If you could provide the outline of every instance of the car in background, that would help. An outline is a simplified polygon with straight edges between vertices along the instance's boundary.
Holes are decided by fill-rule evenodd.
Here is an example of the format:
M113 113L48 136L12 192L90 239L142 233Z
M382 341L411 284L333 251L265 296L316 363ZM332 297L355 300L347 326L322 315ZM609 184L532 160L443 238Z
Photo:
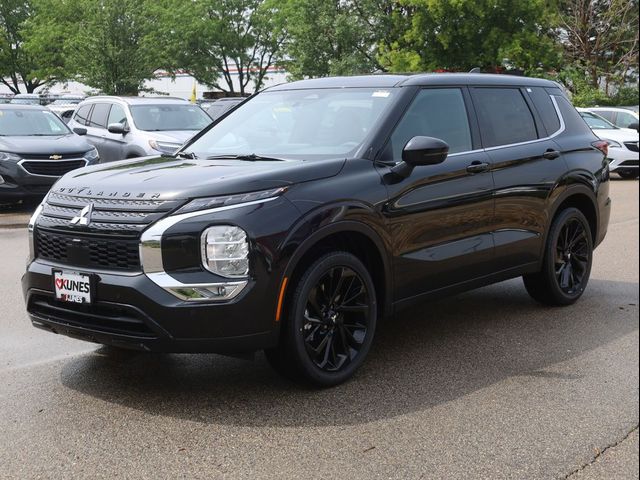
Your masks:
M6 104L10 103L12 96L13 95L1 94L0 95L0 104Z
M578 108L580 114L587 124L597 136L608 143L608 151L607 158L609 162L610 171L616 173L624 179L631 179L638 178L639 144L639 137L638 133L626 128L620 128L614 125L602 117L586 109Z
M77 168L97 163L99 159L97 151L82 138L75 134L52 112L45 107L32 105L1 104L0 109L0 201L16 201L44 195L61 176Z
M57 115L66 123L68 123L72 116L78 104L87 97L79 95L62 95L46 106Z
M633 109L635 107L590 107L588 110L604 118L611 123L620 128L632 129L638 131L639 129L639 116L638 111Z
M96 96L87 99L80 103L68 124L76 133L86 135L86 140L98 150L102 163L130 158L142 157L159 153L172 154L190 138L211 123L211 118L198 106L181 99L166 97L132 97Z
M243 102L247 98L239 97L224 97L226 98L221 98L210 104L205 107L206 113L214 120L215 120L237 105Z
M29 94L17 94L13 97L9 103L11 104L34 105L41 105L40 95L31 93Z

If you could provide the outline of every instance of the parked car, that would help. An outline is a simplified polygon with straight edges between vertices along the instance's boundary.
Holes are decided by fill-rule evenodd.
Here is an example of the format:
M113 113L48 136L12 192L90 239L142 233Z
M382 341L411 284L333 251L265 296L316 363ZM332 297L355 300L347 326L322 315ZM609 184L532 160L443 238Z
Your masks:
M211 123L211 118L198 106L181 99L172 98L93 96L80 103L68 125L78 133L82 134L86 131L87 141L96 147L103 162L140 157L162 153L172 154L187 140Z
M281 373L321 386L334 385L348 379L363 362L371 346L378 319L418 302L521 276L531 297L546 305L570 305L579 299L587 287L595 248L606 236L610 210L607 144L594 135L555 82L540 79L480 74L434 74L407 76L382 75L308 80L268 88L187 142L176 154L84 168L63 177L32 217L29 228L33 247L22 285L32 325L49 331L119 347L170 352L248 353L265 348L268 361Z
M46 106L55 113L66 123L68 123L72 116L78 104L83 101L86 97L79 95L63 95Z
M0 104L6 104L10 103L12 96L13 95L0 94Z
M639 148L639 136L637 132L629 129L617 127L605 119L586 109L579 108L578 110L585 121L598 137L607 142L609 147L607 158L609 162L610 171L614 172L626 179L633 179L638 178Z
M96 150L84 140L70 131L64 123L53 113L44 107L28 105L4 104L0 106L0 201L15 201L44 195L59 177L74 169L99 162Z
M33 94L17 94L11 99L9 103L11 104L34 105L41 105L40 95L31 93Z
M590 107L588 110L604 118L616 126L620 128L632 129L638 131L639 129L639 118L638 111L631 108L613 107Z
M239 97L228 97L224 98L221 98L214 102L208 105L204 108L208 115L214 120L215 120L231 109L245 100L245 98Z

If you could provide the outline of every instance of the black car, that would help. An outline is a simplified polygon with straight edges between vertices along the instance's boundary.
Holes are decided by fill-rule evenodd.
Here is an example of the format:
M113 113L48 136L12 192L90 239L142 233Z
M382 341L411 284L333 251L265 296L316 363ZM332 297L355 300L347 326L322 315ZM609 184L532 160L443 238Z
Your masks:
M42 197L61 176L75 169L96 163L99 159L97 151L83 139L71 131L55 114L44 107L14 104L0 105L0 201L14 201L36 197Z
M559 306L573 304L587 288L594 248L605 238L610 213L609 176L605 153L607 145L594 135L556 84L547 80L477 74L434 74L409 76L373 76L308 80L269 88L194 137L175 155L131 160L84 168L61 178L31 220L32 253L23 284L28 312L35 327L111 346L168 352L250 353L264 348L268 360L279 372L320 385L332 385L346 380L361 365L372 343L377 321L411 304L523 275L526 290L540 303Z

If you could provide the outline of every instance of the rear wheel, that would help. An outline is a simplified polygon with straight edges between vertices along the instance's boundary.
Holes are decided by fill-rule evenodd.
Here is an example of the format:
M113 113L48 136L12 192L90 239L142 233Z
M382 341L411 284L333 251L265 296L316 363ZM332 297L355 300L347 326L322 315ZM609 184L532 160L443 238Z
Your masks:
M308 382L318 386L332 386L343 382L349 378L363 362L371 346L376 325L377 309L375 288L369 272L358 258L347 252L333 252L322 257L312 264L303 275L288 304L288 312L282 327L282 335L279 347L265 351L269 363L279 372L291 378Z
M589 280L593 257L593 248L591 230L588 222L580 210L573 208L568 208L559 213L554 220L550 229L547 239L542 270L535 274L523 276L525 286L529 294L540 303L557 306L573 304L583 293Z
M637 179L639 175L639 174L638 170L624 170L620 171L617 171L618 175L623 179Z

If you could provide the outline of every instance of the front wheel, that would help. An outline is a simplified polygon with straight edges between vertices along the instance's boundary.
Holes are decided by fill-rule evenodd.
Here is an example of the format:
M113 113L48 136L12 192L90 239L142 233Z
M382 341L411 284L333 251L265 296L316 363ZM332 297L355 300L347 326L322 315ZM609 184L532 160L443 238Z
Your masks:
M593 257L593 247L591 230L587 220L580 210L573 208L567 208L559 213L554 220L548 233L547 238L542 268L540 272L523 277L525 286L528 292L536 301L548 305L559 306L572 304L580 298L586 288L590 275Z
M615 172L623 179L637 179L639 175L639 174L638 170L623 170Z
M278 347L265 352L269 363L278 371L291 378L325 387L339 384L351 377L364 360L370 348L373 339L377 317L376 292L370 273L358 258L347 252L334 252L323 256L312 264L302 276L288 304L287 314L282 327L281 343Z

